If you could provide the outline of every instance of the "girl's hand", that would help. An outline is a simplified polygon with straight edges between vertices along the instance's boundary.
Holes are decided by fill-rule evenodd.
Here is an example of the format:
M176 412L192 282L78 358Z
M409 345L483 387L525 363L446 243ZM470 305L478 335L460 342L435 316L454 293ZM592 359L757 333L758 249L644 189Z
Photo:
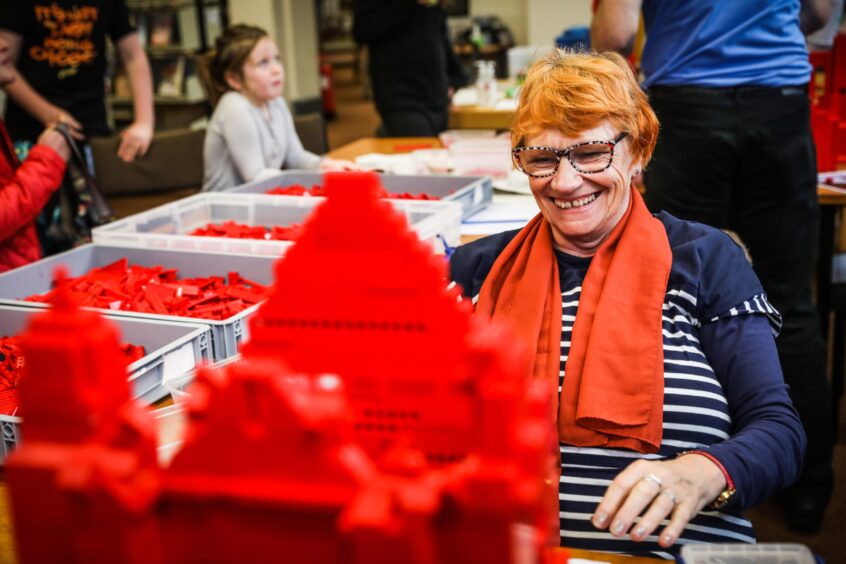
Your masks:
M653 532L666 517L671 520L663 530L658 541L661 546L667 548L674 544L690 520L707 504L714 500L726 487L726 480L718 466L706 457L691 453L672 460L655 461L637 460L621 472L610 484L592 519L593 525L600 529L608 528L613 536L622 537L628 533L633 541L642 541Z
M345 160L335 159L324 157L320 162L319 168L323 171L360 171L364 169L351 161Z

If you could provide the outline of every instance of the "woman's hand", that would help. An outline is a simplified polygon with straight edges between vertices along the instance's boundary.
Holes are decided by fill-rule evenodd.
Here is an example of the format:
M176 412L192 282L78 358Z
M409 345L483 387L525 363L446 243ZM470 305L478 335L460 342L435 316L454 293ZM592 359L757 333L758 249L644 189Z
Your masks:
M631 464L616 477L609 486L592 519L593 525L600 529L608 528L613 536L622 537L629 533L632 540L641 541L651 534L666 517L671 520L664 529L658 541L661 546L667 548L674 544L690 520L708 503L714 500L726 487L726 481L719 467L706 457L691 453L672 460L655 461L639 460Z
M321 159L319 167L323 171L362 171L361 167L351 161L336 159L325 157Z
M146 154L153 137L153 126L137 121L121 132L121 143L118 150L118 156L125 162L130 162Z

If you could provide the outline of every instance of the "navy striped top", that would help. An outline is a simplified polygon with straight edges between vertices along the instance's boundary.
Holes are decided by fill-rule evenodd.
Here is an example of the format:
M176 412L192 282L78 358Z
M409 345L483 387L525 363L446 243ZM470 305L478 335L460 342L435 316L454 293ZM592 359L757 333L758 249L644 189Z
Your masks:
M799 474L805 438L784 386L772 335L781 326L778 314L767 302L760 285L738 246L720 231L661 213L657 216L666 226L674 258L663 308L664 388L663 440L658 454L642 454L622 449L582 448L561 444L562 475L559 487L561 544L569 547L673 558L683 544L708 542L755 542L751 524L738 513L792 482ZM595 529L590 520L610 481L634 460L671 458L688 449L707 450L724 464L739 491L722 511L703 511L692 519L672 549L666 550L656 544L661 527L642 542L612 536L608 531ZM516 231L490 237L458 248L451 260L452 277L475 299L492 263ZM582 282L591 261L557 252L562 296L561 381L566 377L566 363Z

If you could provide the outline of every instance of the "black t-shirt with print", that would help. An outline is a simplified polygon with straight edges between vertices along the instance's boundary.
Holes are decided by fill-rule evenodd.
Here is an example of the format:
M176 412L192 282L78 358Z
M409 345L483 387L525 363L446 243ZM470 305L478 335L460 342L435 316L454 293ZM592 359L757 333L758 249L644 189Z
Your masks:
M107 60L105 39L107 35L115 42L133 30L125 0L2 0L3 7L0 11L0 27L21 35L21 45L17 65L20 74L48 101L66 110L82 124L87 135L106 135L110 134L106 118L104 80ZM13 139L34 141L43 129L42 125L10 99L7 104L6 125Z

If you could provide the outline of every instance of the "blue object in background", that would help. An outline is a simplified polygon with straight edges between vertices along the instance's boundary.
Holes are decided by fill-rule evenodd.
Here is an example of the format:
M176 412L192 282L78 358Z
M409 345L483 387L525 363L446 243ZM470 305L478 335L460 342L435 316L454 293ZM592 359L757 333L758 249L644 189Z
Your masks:
M590 31L588 27L582 26L578 27L573 27L565 29L556 39L556 48L566 49L574 51L588 51L590 48Z

